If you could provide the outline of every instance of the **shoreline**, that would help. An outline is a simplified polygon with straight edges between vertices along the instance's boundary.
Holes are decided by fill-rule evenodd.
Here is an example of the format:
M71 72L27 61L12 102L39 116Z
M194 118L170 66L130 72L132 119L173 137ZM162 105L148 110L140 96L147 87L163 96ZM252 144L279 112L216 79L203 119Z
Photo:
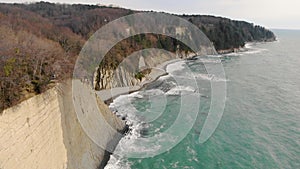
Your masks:
M102 90L96 92L97 96L108 106L112 103L114 99L122 95L130 94L134 92L136 92L142 89L153 82L154 82L160 78L160 77L168 75L166 71L167 66L171 64L179 61L184 59L180 59L176 58L178 59L174 59L167 61L166 61L153 68L152 69L149 75L151 79L143 81L140 85L136 86L127 87ZM105 151L105 152L104 156L99 166L97 167L101 168L105 168L105 167L110 159L110 158L113 153L112 153ZM129 126L127 124L121 132L124 136L129 130ZM119 140L112 140L117 142L115 147L120 143L119 142L121 138L117 139ZM122 120L124 119L120 118L118 119Z
M141 82L139 85L126 87L120 87L111 89L107 89L98 91L96 91L96 93L101 100L107 105L108 105L113 102L114 99L122 95L129 94L136 92L144 88L149 84L159 79L160 77L168 75L168 74L166 71L167 66L170 64L183 60L184 59L180 59L176 58L168 61L166 61L153 68L151 68L151 71L146 80Z
M157 80L161 77L168 75L168 72L166 72L167 66L173 63L180 62L178 61L185 60L190 60L197 56L196 55L192 57L187 59L182 59L178 58L167 61L166 61L151 69L151 71L149 75L147 75L151 78L142 82L137 86L133 86L120 88L109 89L100 91L96 94L98 95L105 94L106 99L102 101L108 106L112 103L114 99L122 95L130 94L139 91L144 88L148 85L156 81ZM250 49L246 46L258 42L246 42L245 46L230 52L220 53L217 54L220 55L224 55L232 53L246 52ZM108 153L106 154L105 155L105 161L102 166L106 166L109 160L112 153ZM129 131L128 130L128 126L126 125L124 129L123 134L124 134ZM99 96L102 100L103 95ZM119 118L123 121L124 119ZM228 49L228 51L232 50Z
M247 45L259 44L264 43L270 43L278 41L277 37L275 40L271 40L259 41L255 41L245 42L245 45L242 47L237 48L233 48L227 49L219 50L216 52L220 55L235 53L246 52L249 48L248 49Z
M180 61L185 59L181 59L177 58L162 63L151 69L151 71L149 75L150 79L144 81L137 86L125 87L97 91L96 93L101 100L108 106L112 103L114 99L122 95L131 94L131 93L139 91L144 88L148 85L154 82L160 78L169 74L166 71L167 66L173 63L179 62ZM105 152L104 158L101 162L100 169L101 167L105 168L113 153ZM123 135L127 133L129 130L129 126L127 125L126 124L122 132ZM121 138L117 141L116 147L119 142ZM125 120L123 119L119 117L120 120Z

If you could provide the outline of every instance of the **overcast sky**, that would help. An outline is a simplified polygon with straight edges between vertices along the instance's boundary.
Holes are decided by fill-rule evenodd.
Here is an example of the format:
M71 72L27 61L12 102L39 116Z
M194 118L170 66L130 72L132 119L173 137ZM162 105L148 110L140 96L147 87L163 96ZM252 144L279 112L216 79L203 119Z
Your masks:
M244 20L270 28L300 29L300 0L175 0L106 0L44 0L44 1L64 3L72 3L95 4L103 4L108 5L113 4L122 7L133 9L147 10L162 11L173 13L184 14L205 14L221 16L228 17L232 19ZM14 2L29 2L40 1L38 0L0 0L0 2L5 2L9 3Z

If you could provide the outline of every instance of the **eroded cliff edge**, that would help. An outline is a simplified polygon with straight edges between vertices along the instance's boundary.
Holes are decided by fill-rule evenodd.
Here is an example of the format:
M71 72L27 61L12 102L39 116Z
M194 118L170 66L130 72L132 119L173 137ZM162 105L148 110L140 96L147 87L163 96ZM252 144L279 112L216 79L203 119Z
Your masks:
M11 108L4 110L0 117L0 169L15 169L19 168L26 169L38 168L59 169L92 169L103 168L106 163L108 153L96 144L87 135L79 122L73 106L71 82L69 81L59 84L42 94L33 97ZM115 146L120 138L116 136L118 132L122 132L126 128L125 123L115 116L103 102L98 99L98 104L103 118L114 130L109 129L104 125L98 128L103 134L102 144L111 146ZM126 61L136 63L134 68L141 69L153 68L158 65L170 60L183 58L191 58L193 54L188 55L164 53L155 53L157 57L143 56L142 51L135 53L139 59L133 55L134 62L130 59ZM148 76L147 75L140 80L136 79L135 75L128 69L123 69L121 65L121 70L117 70L117 80L112 75L102 83L107 84L111 82L121 86L130 86L142 84ZM207 48L206 53L214 53L214 48ZM130 83L135 79L137 83Z
M103 90L115 88L142 86L147 82L155 80L154 77L156 78L165 73L154 73L159 69L165 71L161 68L161 64L172 60L181 59L190 59L196 56L209 55L216 55L217 53L214 47L210 44L201 46L201 50L196 53L192 52L184 52L179 50L173 53L160 49L147 49L138 51L133 53L129 56L125 58L120 62L116 68L105 66L100 65L95 72L93 80L93 85L96 90Z
M27 169L37 168L60 169L91 169L102 168L104 164L103 160L106 154L105 150L93 142L85 133L78 121L72 102L71 83L68 82L58 85L42 94L38 95L4 111L0 118L0 169L14 169L18 168ZM116 142L115 137L118 131L122 131L126 125L114 115L105 104L99 102L99 106L102 116L115 130L109 130L104 127L100 128L107 138L102 140L108 145L111 141Z

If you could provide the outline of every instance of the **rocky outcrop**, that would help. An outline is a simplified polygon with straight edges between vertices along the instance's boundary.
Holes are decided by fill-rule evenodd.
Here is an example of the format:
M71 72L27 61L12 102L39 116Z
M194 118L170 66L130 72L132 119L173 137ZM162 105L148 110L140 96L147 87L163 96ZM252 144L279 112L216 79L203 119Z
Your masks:
M148 76L152 69L165 62L176 59L186 59L191 58L197 55L209 55L216 54L215 49L211 46L207 47L201 47L201 51L197 53L187 52L182 52L178 50L175 54L161 49L147 49L136 52L127 57L120 63L116 69L103 68L103 67L98 68L94 77L94 88L97 90L109 89L114 88L135 86L143 84L144 81L147 80ZM138 73L143 73L142 78L139 79L137 76ZM143 71L148 69L150 71Z
M44 168L51 169L90 169L103 168L105 161L101 161L108 155L106 151L93 142L85 133L78 121L72 101L71 86L69 82L64 84L60 84L44 93L36 96L4 111L0 117L0 169L30 169L35 168L40 169ZM107 106L99 101L99 106L102 117L116 130L109 130L105 128L99 128L107 138L102 140L108 145L112 141L116 142L114 137L118 131L123 130L125 126L123 122L118 119L115 115L110 112Z

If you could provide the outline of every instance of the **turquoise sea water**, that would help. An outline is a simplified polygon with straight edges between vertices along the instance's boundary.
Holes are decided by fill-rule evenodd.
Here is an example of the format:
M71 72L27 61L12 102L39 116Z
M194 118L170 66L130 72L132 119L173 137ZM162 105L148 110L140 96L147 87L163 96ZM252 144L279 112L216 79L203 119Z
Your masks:
M249 168L268 168L272 169L281 168L288 168L295 169L300 168L300 48L300 31L292 31L274 30L280 41L269 43L248 44L246 52L225 55L218 57L200 57L196 60L178 62L168 66L167 70L172 76L163 77L142 91L117 98L111 105L111 109L126 117L131 125L131 132L120 141L119 145L106 168L127 168L138 169L147 168L151 169L170 168ZM182 106L182 99L194 99L197 93L199 97L199 112L196 119L183 119L187 123L192 123L192 127L183 139L171 149L156 156L145 158L127 158L126 154L130 148L146 154L151 150L155 150L156 146L142 145L134 141L137 137L148 138L153 137L168 130L172 125L179 134L183 128L181 125L173 126L183 107L187 118L194 108L195 100L188 101ZM211 99L211 82L227 83L225 110L217 129L209 140L201 145L199 141L199 136L210 107ZM219 64L220 59L225 71L226 78L220 78L216 75L208 75L203 64ZM192 76L196 78L197 86L193 86L189 80L183 80L181 85L176 84L178 78L190 80ZM175 138L171 137L162 138L171 142ZM190 69L194 74L185 72Z

